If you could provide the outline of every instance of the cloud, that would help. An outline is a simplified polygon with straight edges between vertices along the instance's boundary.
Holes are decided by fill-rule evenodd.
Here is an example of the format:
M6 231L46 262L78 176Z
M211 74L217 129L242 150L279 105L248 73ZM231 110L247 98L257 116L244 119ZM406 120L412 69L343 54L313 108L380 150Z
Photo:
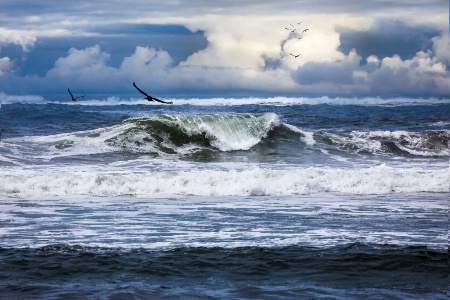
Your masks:
M301 85L313 85L322 83L333 84L354 84L353 72L360 69L359 68L361 57L356 54L356 51L353 50L346 56L341 59L330 62L308 62L292 73L293 78Z
M180 1L149 1L131 0L126 2L115 0L105 2L53 0L10 2L1 0L9 12L1 11L0 45L4 48L0 69L0 90L8 93L36 91L48 93L57 92L68 85L94 93L127 93L133 91L132 81L166 95L196 95L200 93L216 93L222 95L337 95L344 96L401 94L435 96L448 95L450 54L448 35L448 2L441 0L369 0L360 5L353 0L332 1L326 0L308 1L304 0L256 1L219 0L213 2L204 0ZM283 28L300 21L309 31L298 39ZM26 63L18 54L12 55L19 47L28 52ZM289 55L302 53L298 59Z
M60 58L56 61L55 66L50 72L49 70L49 75L56 74L54 75L64 77L69 76L83 76L94 73L103 72L108 69L107 64L106 64L110 57L110 55L104 52L101 52L99 45L95 45L95 46L80 50L73 48L69 49L69 55L64 58Z
M30 51L36 41L36 37L28 32L19 30L13 30L0 27L0 46L11 43L14 44L20 45L25 52Z
M443 35L445 36L437 36L433 38L432 37L433 46L433 50L434 54L437 59L445 64L446 64L447 68L450 68L450 39L448 35Z
M371 91L381 93L396 93L408 95L425 95L431 93L438 96L450 96L450 73L449 69L448 58L442 51L449 50L448 39L446 43L441 44L442 38L436 38L434 41L434 51L429 50L418 52L412 59L403 60L397 55L390 57L383 58L380 62L379 68L371 72L367 72L367 83L370 87Z
M411 96L418 95L425 96L431 94L437 96L450 96L450 75L449 66L450 58L449 54L450 48L449 40L446 36L433 38L433 50L419 51L410 59L403 60L397 55L380 59L375 56L367 56L366 63L362 64L362 58L353 49L345 58L331 62L309 62L292 72L293 79L306 90L310 91L314 88L319 89L325 89L330 93L337 95L344 95L350 93L357 95L406 95Z
M8 57L3 57L1 58L0 59L0 77L8 73L12 70L13 64Z

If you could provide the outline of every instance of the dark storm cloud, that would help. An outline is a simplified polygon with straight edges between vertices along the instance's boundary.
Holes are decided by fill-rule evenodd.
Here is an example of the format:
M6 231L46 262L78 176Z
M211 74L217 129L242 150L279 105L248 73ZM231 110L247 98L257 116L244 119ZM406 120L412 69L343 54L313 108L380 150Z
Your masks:
M17 69L17 75L23 75L32 74L42 76L50 70L58 58L66 56L69 49L76 45L77 48L82 49L89 47L96 44L100 45L103 50L111 54L109 64L114 67L118 67L124 58L133 54L137 46L147 46L167 51L173 59L175 64L185 60L189 55L206 47L207 42L201 31L194 33L179 25L128 24L123 24L119 25L95 27L91 30L99 35L91 36L58 37L54 38L44 37L39 39L34 45L33 50L24 55L20 50L20 46L12 44L3 47L1 54L10 58L15 61Z
M359 60L349 60L345 61L324 63L326 62L311 62L307 63L293 73L293 78L301 84L306 85L313 85L322 83L341 84L350 84L354 83L353 77L353 73L355 69L359 66Z

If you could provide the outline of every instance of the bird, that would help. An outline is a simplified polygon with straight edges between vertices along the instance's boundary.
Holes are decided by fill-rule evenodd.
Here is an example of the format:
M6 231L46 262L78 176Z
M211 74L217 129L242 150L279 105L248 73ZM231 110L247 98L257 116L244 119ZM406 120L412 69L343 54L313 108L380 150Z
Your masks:
M301 54L296 55L292 54L289 54L295 58L299 57Z
M80 98L85 97L85 95L76 97L75 98L68 87L68 91L72 99L72 101L76 101L76 99Z
M133 86L141 93L145 96L147 96L143 99L146 99L148 101L155 101L167 104L171 104L174 102L167 102L156 98L149 95L140 89L136 86L135 82L133 82Z
M298 29L293 28L295 29L291 29L286 27L284 28L292 33L296 33L294 32Z
M310 29L306 29L302 31L302 33L306 32Z

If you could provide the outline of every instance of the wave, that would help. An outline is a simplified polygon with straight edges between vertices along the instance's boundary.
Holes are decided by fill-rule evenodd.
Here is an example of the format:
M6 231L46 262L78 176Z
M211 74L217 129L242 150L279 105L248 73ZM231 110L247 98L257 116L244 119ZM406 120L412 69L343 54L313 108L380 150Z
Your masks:
M37 95L9 95L4 93L0 93L0 108L2 103L3 104L24 103L43 104L47 104L48 102L44 97Z
M24 160L51 160L57 158L109 154L119 155L126 160L143 155L192 159L203 161L213 161L226 153L230 153L227 157L232 160L230 152L255 150L264 155L270 154L275 159L282 161L299 158L302 153L317 156L317 150L336 156L343 156L357 154L383 156L394 158L402 157L437 158L450 156L450 130L442 130L417 132L401 131L330 131L326 130L308 131L289 124L280 122L278 115L274 113L265 113L261 114L237 114L188 116L167 114L149 117L131 118L120 124L91 130L45 136L30 136L3 140L0 146L1 154L0 163L8 165ZM243 158L247 153L237 153Z
M364 152L374 154L387 154L399 156L420 156L429 157L434 156L441 157L450 156L450 131L446 130L438 131L411 132L407 131L359 131L339 132L319 131L313 135L318 140L320 140L326 144L341 150L353 152Z
M248 150L262 141L274 127L279 126L278 116L272 112L263 114L186 116L166 115L128 119L121 124L91 130L44 136L29 136L4 140L0 146L3 154L7 154L0 161L10 161L14 158L19 159L26 157L48 160L59 157L100 154L105 153L144 154L152 154L162 156L191 154L202 150L224 152L238 150Z
M398 193L414 193L425 192L448 193L448 187L449 169L397 168L382 165L374 167L355 169L310 167L306 168L290 168L282 170L256 167L240 170L193 169L184 171L151 171L122 168L101 171L93 169L67 166L63 167L47 168L39 170L3 167L1 171L0 197L12 197L31 198L47 196L87 195L94 196L118 196L122 195L149 196L185 195L194 196L273 196L298 195L327 192L361 195Z
M218 115L184 116L164 115L156 117L133 119L126 121L125 125L131 125L119 135L113 138L106 140L108 144L120 147L123 149L132 149L135 151L146 151L145 145L149 143L159 149L165 149L169 152L173 151L178 152L183 149L190 148L200 148L213 147L222 151L243 150L247 150L259 143L278 122L278 116L273 113L267 113L256 115Z
M279 96L277 97L268 97L264 98L260 97L232 98L215 97L213 98L175 98L167 97L161 99L172 101L174 105L213 106L229 106L252 105L289 106L296 105L319 105L323 104L336 105L382 106L403 106L426 105L450 104L450 99L434 98L408 98L400 97L390 98L370 97L354 98L334 97L285 97ZM90 99L83 99L75 102L61 99L67 99L67 95L61 96L50 96L46 97L38 95L8 95L4 93L0 93L0 103L4 104L21 103L43 104L54 103L72 105L106 106L127 105L155 105L142 99L143 98L135 97L101 96L94 96Z
M272 153L280 161L293 159L303 153L319 150L324 153L341 156L356 154L396 157L450 157L450 130L443 130L418 132L400 131L329 131L325 130L311 131L304 130L292 125L280 122L278 115L274 113L264 113L262 114L235 114L188 116L167 114L149 117L132 118L116 125L90 130L45 136L29 136L4 140L0 145L1 154L0 161L5 164L12 164L16 161L29 158L40 160L49 160L57 158L105 154L132 155L150 155L162 157L170 156L192 158L209 161L214 160L215 154L237 151L247 151L255 148L262 153Z

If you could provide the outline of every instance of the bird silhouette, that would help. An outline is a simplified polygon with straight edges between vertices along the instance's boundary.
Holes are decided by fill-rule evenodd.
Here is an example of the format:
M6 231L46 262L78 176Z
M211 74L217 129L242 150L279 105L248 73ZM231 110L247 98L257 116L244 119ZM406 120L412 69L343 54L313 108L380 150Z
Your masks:
M85 95L76 97L75 98L68 87L68 91L72 99L72 101L76 101L76 99L80 98L85 97Z
M149 95L140 89L136 86L135 82L133 82L133 86L141 93L145 96L147 96L143 99L146 99L148 101L155 101L167 104L171 104L174 102L167 102L156 98Z
M301 54L296 55L292 54L289 54L295 58L299 57Z
M306 29L302 31L302 33L306 32L310 29Z

